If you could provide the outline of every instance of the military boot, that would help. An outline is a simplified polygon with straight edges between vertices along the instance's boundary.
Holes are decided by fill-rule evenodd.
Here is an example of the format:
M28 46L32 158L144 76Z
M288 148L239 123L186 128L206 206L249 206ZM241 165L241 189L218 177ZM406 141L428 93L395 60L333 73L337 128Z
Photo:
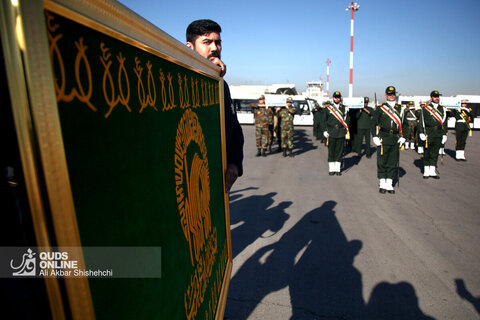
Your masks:
M270 154L272 152L272 148L270 143L268 146L268 150Z
M293 152L293 150L291 149L289 149L288 152L289 157L294 157Z
M261 150L259 147L257 150L257 154L256 155L257 157L261 156Z
M266 149L262 149L261 152L262 157L266 157Z
M286 157L287 155L287 150L285 149L283 149L283 157Z

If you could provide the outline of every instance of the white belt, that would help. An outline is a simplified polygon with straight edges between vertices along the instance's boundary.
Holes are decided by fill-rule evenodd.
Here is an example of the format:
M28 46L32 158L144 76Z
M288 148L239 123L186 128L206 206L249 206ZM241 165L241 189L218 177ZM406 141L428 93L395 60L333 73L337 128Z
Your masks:
M457 122L465 122L465 120L457 120Z

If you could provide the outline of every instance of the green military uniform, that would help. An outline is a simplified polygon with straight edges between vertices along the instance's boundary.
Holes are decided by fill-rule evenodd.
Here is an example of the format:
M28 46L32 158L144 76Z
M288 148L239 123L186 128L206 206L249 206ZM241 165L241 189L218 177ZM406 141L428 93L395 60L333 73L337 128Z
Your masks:
M323 133L321 121L322 116L320 104L316 103L312 111L313 115L313 134L316 139L316 140L320 140L323 135Z
M405 110L409 131L408 135L406 136L405 149L409 149L409 148L413 150L415 149L415 144L417 128L418 119L415 108L413 103L410 103L408 107Z
M466 101L464 100L460 109L452 111L452 115L455 117L456 121L455 125L456 143L456 161L466 161L465 155L465 151L466 141L469 134L471 134L470 120L472 116L471 113L471 109L467 108Z
M279 118L280 123L281 135L281 140L284 158L287 154L287 147L288 149L289 156L293 156L292 151L294 146L293 143L294 129L293 124L294 116L296 113L296 108L288 104L293 102L292 98L287 98L287 105L285 108L281 108L277 113Z
M345 106L341 103L337 105L332 103L327 105L324 123L325 130L324 134L327 138L328 150L329 176L334 174L341 175L341 163L343 156L345 141L348 131L349 117ZM341 93L337 91L333 93L333 97L341 97Z
M370 145L371 135L372 122L374 112L373 108L369 107L365 105L363 109L357 110L357 113L355 115L357 122L357 130L354 136L353 142L354 146L354 151L359 155L361 154L362 144L365 138L365 153L368 159L371 157L371 149ZM364 101L364 105L369 103L369 98L365 96Z
M419 125L418 129L421 139L425 141L425 147L423 160L424 168L424 178L432 177L437 179L439 178L435 171L437 165L439 152L440 149L446 140L447 128L446 118L447 110L444 106L437 104L431 103L425 107L420 114ZM431 97L437 96L439 95L438 91L432 91Z
M257 151L257 156L266 156L266 150L268 145L269 135L268 127L270 120L273 116L272 110L266 107L267 106L263 103L253 107L256 130L256 144L258 152ZM264 101L265 97L263 95L258 99Z
M422 154L424 153L425 141L424 141L419 138L419 134L418 127L419 127L420 115L422 111L425 106L425 103L422 101L420 101L420 107L419 109L415 111L415 113L417 120L415 137L417 142L417 150L418 154Z
M380 181L380 187L379 192L384 193L388 191L390 193L395 193L393 186L393 180L396 176L397 170L399 163L399 149L405 141L404 136L408 134L408 126L404 112L405 108L393 102L390 103L386 102L381 105L375 110L372 132L375 132L374 137L374 141L377 145L377 176ZM396 90L392 85L386 88L386 95L391 95L396 94Z

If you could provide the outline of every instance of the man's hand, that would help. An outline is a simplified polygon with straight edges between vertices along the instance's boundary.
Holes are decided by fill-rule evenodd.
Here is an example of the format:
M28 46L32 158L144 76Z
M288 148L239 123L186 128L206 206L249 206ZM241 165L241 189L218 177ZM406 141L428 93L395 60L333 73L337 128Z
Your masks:
M397 142L398 142L400 147L405 143L406 139L404 137L400 137Z
M213 57L209 60L215 64L220 67L220 77L223 77L226 73L226 65L220 60L221 59L217 57Z
M445 143L447 140L447 135L443 135L442 138L442 144L446 144Z
M380 146L381 145L381 141L379 137L373 137L373 141L376 146Z
M329 136L328 131L324 131L324 133L323 134L325 138L328 138Z
M236 180L238 176L238 167L234 164L228 164L227 167L225 175L225 192L228 193L229 193L232 186Z
M426 139L426 135L424 133L420 133L419 136L422 141L425 141Z

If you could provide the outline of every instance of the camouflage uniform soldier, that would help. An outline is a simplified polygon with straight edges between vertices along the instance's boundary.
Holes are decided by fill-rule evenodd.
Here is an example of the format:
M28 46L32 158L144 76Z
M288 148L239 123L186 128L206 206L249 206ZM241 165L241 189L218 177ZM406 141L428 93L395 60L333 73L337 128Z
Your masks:
M266 148L267 150L269 132L268 130L269 118L273 117L271 110L265 106L265 99L264 95L259 97L259 104L254 107L254 114L256 130L256 144L258 152L257 152L256 156L260 156L266 157Z
M452 112L456 120L455 126L456 144L456 161L466 161L465 154L465 148L467 137L472 134L472 130L469 123L472 117L470 108L467 108L467 104L468 100L461 100L461 108Z
M273 107L268 107L269 112L268 119L268 150L269 152L273 151L271 149L273 143L274 137L274 123L275 111Z
M329 175L341 175L341 163L343 156L345 140L349 140L349 116L345 106L341 102L341 94L338 90L333 93L333 104L328 104L324 121L324 129L325 127L324 135L327 139L328 151Z
M285 158L287 155L287 147L288 149L288 155L293 158L293 139L294 131L293 124L294 116L296 112L296 108L292 106L293 99L289 97L286 102L286 107L282 108L277 108L278 116L280 120L281 132L281 141L282 145L283 155Z
M440 179L435 170L437 163L440 148L444 145L447 139L447 128L446 117L447 109L439 104L440 95L438 91L435 90L430 93L431 103L423 108L420 117L418 130L420 139L425 142L425 148L423 161L424 165L424 173L423 178L426 179L430 177L436 179Z

